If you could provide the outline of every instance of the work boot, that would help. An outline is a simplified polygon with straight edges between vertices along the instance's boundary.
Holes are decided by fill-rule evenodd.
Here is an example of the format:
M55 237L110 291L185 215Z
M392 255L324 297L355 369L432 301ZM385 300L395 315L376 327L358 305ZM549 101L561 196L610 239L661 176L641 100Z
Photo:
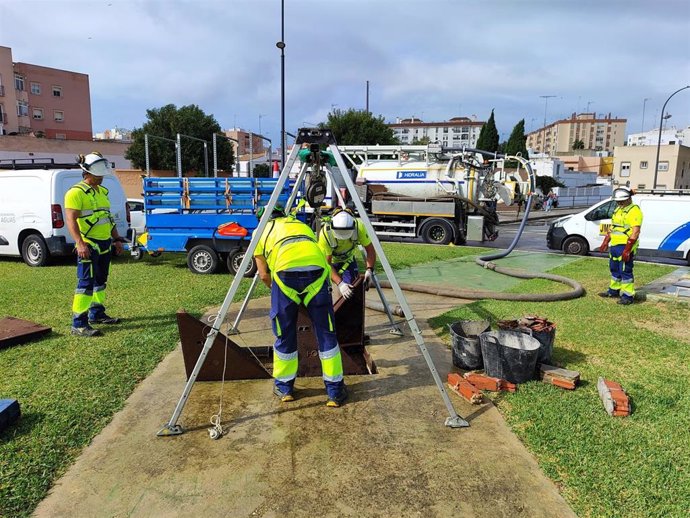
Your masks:
M339 394L333 397L329 397L326 404L327 407L334 408L340 407L348 398L348 392L346 386L343 386Z
M612 292L608 290L607 291L599 293L598 295L603 298L617 298L621 295L620 294L616 292Z
M120 323L122 319L118 318L110 317L104 313L98 317L92 318L90 317L88 321L90 325L91 324L101 324L112 325Z
M88 325L87 325L83 327L71 327L71 334L76 336L89 337L102 336L102 331L95 329Z
M621 297L617 302L618 304L623 305L628 305L633 304L634 300L633 298L627 297Z
M273 390L273 394L279 398L281 402L291 402L295 400L294 396L292 391L285 393L280 390L278 386L274 385Z

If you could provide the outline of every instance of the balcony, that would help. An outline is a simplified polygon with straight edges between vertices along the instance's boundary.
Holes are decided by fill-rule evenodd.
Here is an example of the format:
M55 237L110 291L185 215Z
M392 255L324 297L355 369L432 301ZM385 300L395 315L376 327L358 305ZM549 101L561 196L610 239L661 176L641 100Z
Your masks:
M0 97L3 97L5 95L4 86L2 85L0 85Z

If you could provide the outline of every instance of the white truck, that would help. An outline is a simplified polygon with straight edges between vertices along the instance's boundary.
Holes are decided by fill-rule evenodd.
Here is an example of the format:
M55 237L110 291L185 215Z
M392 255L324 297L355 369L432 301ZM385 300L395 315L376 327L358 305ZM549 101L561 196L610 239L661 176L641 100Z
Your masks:
M21 256L26 264L33 267L44 266L52 256L68 255L72 253L74 244L65 223L64 199L66 191L82 179L81 170L76 164L59 164L50 159L18 159L16 160L0 160L0 256ZM127 236L128 218L125 193L116 176L107 174L102 184L108 189L112 213L121 236Z
M497 222L496 205L499 195L506 203L511 204L511 190L493 176L500 173L485 163L482 156L472 151L450 150L431 144L427 145L356 146L347 145L338 147L354 171L355 180L374 228L379 236L411 238L419 237L430 244L464 244L466 240L482 241L497 237Z
M685 259L690 265L690 190L644 191L640 190L633 197L633 202L639 205L643 214L643 219L638 252L639 256ZM557 219L551 224L547 234L547 245L550 249L561 250L567 254L586 255L600 246L611 224L611 217L616 206L615 201L608 199L595 204L582 212Z

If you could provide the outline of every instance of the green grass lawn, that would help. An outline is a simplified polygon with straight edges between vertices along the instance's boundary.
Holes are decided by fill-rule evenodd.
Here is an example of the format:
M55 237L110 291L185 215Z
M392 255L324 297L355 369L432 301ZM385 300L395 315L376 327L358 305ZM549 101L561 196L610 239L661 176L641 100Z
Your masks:
M521 385L517 393L492 395L494 401L514 431L536 457L545 473L554 481L579 516L605 517L685 517L690 515L690 342L688 331L690 310L688 305L650 302L626 307L596 296L608 283L607 263L603 260L584 259L551 271L580 281L588 291L587 296L574 301L547 303L533 303L498 301L478 301L433 319L432 323L440 334L447 334L447 323L463 319L501 319L533 314L544 316L557 323L554 363L581 372L582 385L572 393L537 381ZM628 418L611 418L605 412L595 387L599 375L620 382L632 398L634 413ZM639 263L636 267L636 284L640 286L668 272L674 268ZM547 281L528 281L512 291L542 291L553 289Z
M229 288L232 277L226 274L207 276L193 274L187 269L183 255L166 254L156 259L147 258L138 263L125 258L117 260L112 266L107 304L110 315L126 318L121 325L106 329L106 336L89 340L70 336L71 302L76 280L75 266L66 261L46 268L31 269L18 260L0 259L0 315L27 319L53 327L53 334L41 340L0 350L0 398L18 399L22 407L22 417L19 424L0 435L0 516L23 516L31 513L55 480L62 474L94 436L108 423L134 389L176 345L178 337L175 313L180 307L199 316L207 306L220 305ZM387 255L394 269L423 262L475 254L477 249L386 244ZM241 300L249 286L249 280L244 280L236 300ZM255 296L268 295L268 290L260 283Z

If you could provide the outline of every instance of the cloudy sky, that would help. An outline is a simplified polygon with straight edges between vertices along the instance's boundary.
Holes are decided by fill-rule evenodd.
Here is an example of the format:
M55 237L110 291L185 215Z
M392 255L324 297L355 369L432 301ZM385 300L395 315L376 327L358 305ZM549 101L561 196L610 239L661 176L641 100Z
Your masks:
M464 115L486 120L493 107L500 134L506 139L515 122L524 117L528 131L542 126L545 110L544 95L549 95L546 117L548 122L587 110L628 119L628 133L641 131L643 119L646 131L658 125L663 103L672 92L690 83L690 0L285 0L286 129L292 132L300 126L323 121L331 109L365 108L366 80L370 82L370 111L393 123L396 117L419 117L428 122ZM145 109L172 103L180 106L194 103L213 115L224 129L235 126L260 131L278 143L280 130L280 52L275 45L280 39L281 0L0 0L0 45L12 47L13 60L85 73L90 76L94 132L114 127L139 128L145 121ZM668 104L669 125L690 126L690 89L677 94Z

